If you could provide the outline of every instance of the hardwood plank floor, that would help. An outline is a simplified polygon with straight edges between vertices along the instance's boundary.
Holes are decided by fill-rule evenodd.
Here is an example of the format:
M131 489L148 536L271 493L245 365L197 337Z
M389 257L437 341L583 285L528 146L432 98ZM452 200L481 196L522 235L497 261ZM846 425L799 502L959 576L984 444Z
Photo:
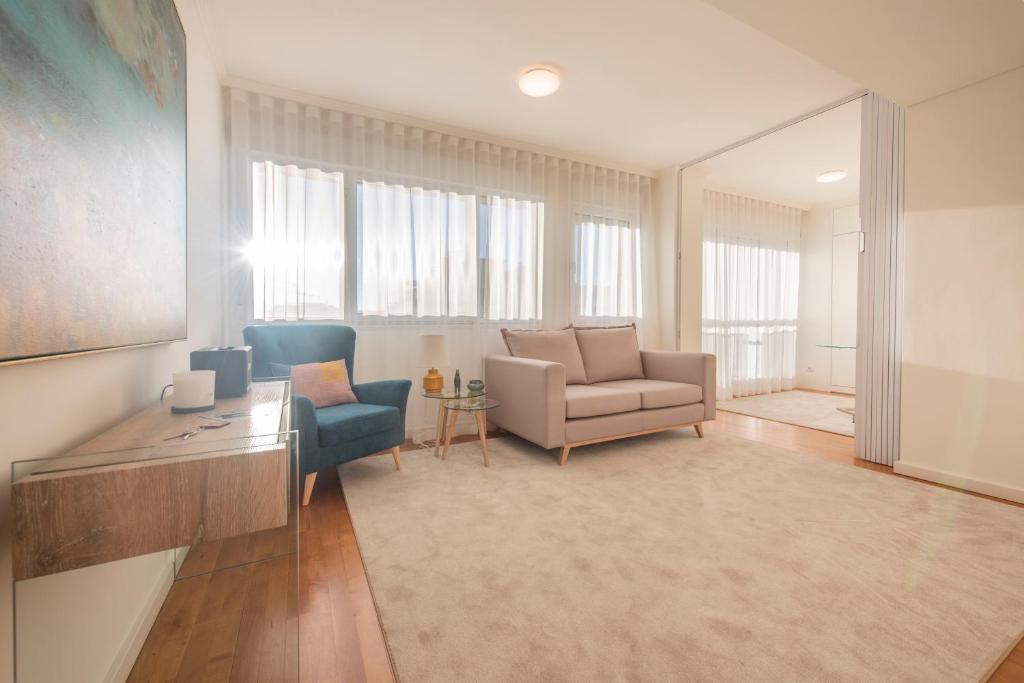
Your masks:
M257 568L282 562L280 540L264 534L262 538L229 539L199 550L193 549L181 571L199 572L251 557L256 563L213 574L203 574L175 582L132 673L131 680L231 681L277 680L293 651L276 619L282 618L286 606L280 580L272 586L271 571ZM334 473L325 472L318 476L310 505L300 511L299 639L302 681L391 682L395 680L383 633L376 613L341 487ZM891 468L859 460L854 455L853 438L723 411L705 427L709 435L722 432L812 456L895 475ZM1024 643L1019 643L989 679L991 683L1024 683ZM474 441L476 436L466 435L452 441ZM403 452L420 448L410 442L403 446Z

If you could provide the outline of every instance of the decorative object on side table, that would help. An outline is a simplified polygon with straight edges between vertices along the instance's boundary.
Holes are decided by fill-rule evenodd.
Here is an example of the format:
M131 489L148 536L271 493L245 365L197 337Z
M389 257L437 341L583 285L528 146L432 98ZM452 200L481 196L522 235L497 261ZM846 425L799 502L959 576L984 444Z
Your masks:
M461 383L460 372L457 368L454 375L453 383L454 387L454 392L457 396L461 394Z
M424 334L420 336L421 364L429 369L423 379L423 391L434 393L442 391L444 387L443 377L438 370L439 366L443 367L449 364L446 340L446 334Z
M476 379L471 379L467 385L467 389L470 396L477 396L483 394L485 386L482 380Z

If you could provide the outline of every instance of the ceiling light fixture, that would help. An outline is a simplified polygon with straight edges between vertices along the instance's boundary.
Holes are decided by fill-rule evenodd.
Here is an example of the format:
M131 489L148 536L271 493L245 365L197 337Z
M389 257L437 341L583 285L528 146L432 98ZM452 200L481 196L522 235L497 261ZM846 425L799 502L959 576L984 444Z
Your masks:
M532 97L542 97L550 95L557 91L560 85L560 76L554 69L544 66L529 68L519 76L518 83L519 89L525 94Z
M831 170L820 173L815 177L818 183L833 183L842 180L847 177L848 174L846 170Z

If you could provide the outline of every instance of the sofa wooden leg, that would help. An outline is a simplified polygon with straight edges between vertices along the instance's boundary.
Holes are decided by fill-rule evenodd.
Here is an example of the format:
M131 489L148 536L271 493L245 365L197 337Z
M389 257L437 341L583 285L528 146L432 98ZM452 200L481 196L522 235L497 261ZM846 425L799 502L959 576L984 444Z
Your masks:
M317 474L315 472L306 475L304 481L302 502L302 506L308 506L312 495Z
M564 466L568 459L571 448L570 444L562 447L559 463L560 466Z
M397 446L391 448L391 453L392 453L396 468L396 470L400 470L401 468L400 448Z
M704 433L702 423L696 423L695 425L694 423L694 428L699 438L703 438L704 437Z

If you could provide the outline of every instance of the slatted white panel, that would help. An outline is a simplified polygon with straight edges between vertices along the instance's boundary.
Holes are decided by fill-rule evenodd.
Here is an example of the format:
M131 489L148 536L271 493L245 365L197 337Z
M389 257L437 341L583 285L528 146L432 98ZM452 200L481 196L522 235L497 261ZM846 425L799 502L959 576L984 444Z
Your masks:
M857 371L855 451L858 457L881 464L893 465L899 458L900 394L903 285L904 135L904 109L872 92L862 98L862 131L860 212L864 243L858 267Z

